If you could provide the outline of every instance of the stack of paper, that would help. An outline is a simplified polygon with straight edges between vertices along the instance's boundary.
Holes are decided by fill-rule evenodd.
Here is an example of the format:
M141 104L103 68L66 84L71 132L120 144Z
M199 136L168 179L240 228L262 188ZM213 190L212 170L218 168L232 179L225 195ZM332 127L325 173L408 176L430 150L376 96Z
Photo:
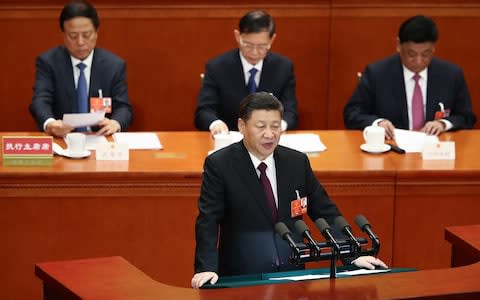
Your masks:
M327 149L325 145L321 142L320 138L317 134L309 133L302 133L300 134L283 134L280 139L279 144L296 150L304 153L325 151Z
M156 133L152 132L121 132L113 134L114 141L118 144L127 144L130 149L163 149L159 139Z
M97 111L99 112L89 113L82 113L64 114L63 116L63 120L64 124L69 125L76 128L79 127L84 127L97 125L98 123L104 119L105 113L104 111Z
M407 130L399 129L395 129L394 132L395 137L395 141L398 146L403 149L408 153L421 152L423 151L424 144L427 142L437 142L439 137L435 136L427 135L425 133L421 132Z

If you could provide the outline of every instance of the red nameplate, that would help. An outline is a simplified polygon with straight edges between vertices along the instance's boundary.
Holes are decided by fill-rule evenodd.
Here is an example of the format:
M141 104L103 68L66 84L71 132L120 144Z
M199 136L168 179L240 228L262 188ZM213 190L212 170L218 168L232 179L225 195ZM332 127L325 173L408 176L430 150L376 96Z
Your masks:
M34 158L41 157L53 157L53 152L52 148L53 138L50 136L41 136L37 137L31 136L3 136L2 139L3 150L3 154L4 158L13 157L23 157L27 158L30 157Z

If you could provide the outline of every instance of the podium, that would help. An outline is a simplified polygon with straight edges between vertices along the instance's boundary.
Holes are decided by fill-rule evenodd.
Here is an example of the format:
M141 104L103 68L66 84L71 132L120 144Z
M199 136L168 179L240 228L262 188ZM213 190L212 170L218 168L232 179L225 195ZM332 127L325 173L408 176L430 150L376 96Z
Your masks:
M261 285L209 290L198 290L170 286L156 281L119 256L67 261L39 263L35 265L35 273L43 282L45 300L88 299L118 300L183 299L297 299L301 298L308 299L376 299L478 299L480 295L480 225L446 228L445 237L452 245L452 262L458 261L458 257L469 258L462 262L471 264L459 267L411 272L405 272L332 279L314 280L299 282Z

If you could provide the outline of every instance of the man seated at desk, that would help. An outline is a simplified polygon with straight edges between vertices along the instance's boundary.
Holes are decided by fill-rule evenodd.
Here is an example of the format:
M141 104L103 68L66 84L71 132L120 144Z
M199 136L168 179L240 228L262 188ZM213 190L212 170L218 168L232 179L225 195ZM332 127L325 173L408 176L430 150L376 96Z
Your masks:
M406 20L400 27L397 40L397 54L368 65L364 71L357 87L344 109L344 120L346 128L355 129L361 129L370 125L377 125L385 128L387 140L394 138L394 128L416 130L433 135L437 135L444 131L471 128L475 125L476 118L472 111L472 107L469 93L462 70L454 64L433 57L438 34L436 25L432 19L421 15L417 15Z
M98 125L98 135L110 135L119 131L125 131L130 124L132 116L131 106L129 101L126 80L126 65L124 61L112 53L100 48L95 48L98 34L99 20L96 9L86 1L76 0L65 5L60 15L60 27L64 36L64 46L59 46L44 53L36 58L36 78L34 88L34 93L30 107L30 111L40 129L52 135L61 137L74 130L74 128L63 123L62 118L65 113L87 113L91 110L90 96L111 98L111 102L104 108L107 116Z
M237 124L239 104L244 97L256 91L265 91L271 93L280 99L285 109L284 118L282 122L282 130L297 128L298 119L297 114L296 85L295 76L292 63L288 58L269 51L276 37L274 19L264 11L252 11L240 18L238 30L234 30L234 35L239 48L216 57L207 63L195 113L195 126L200 130L209 130L212 134L225 133L231 130L237 130Z
M238 127L244 138L240 141L215 152L205 159L201 192L198 205L199 209L196 225L195 274L192 279L192 287L197 288L208 282L215 284L220 276L240 275L302 269L304 265L293 265L287 262L292 250L275 232L274 227L277 221L281 221L291 228L296 220L301 219L303 215L291 217L291 202L299 197L307 197L307 212L312 221L324 217L330 224L340 213L314 175L307 156L303 153L278 145L281 133L280 125L283 115L283 106L275 96L265 92L260 92L248 95L240 104ZM387 267L381 260L371 256L361 256L351 262L357 266L372 269L376 266ZM301 237L295 235L297 242L302 241Z

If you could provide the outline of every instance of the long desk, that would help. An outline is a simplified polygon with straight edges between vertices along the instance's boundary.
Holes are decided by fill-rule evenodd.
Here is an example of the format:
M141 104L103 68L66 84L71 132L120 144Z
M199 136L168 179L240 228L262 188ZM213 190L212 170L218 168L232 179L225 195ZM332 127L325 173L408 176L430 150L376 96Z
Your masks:
M158 132L164 149L156 151L130 151L130 162L116 162L96 161L94 156L79 161L56 156L51 167L18 167L0 166L0 235L3 239L0 253L3 269L0 280L5 286L0 292L0 299L40 299L41 291L31 271L35 262L110 256L122 256L156 280L168 284L185 287L189 285L193 268L194 230L203 161L213 144L208 132ZM475 130L443 134L442 139L454 140L457 144L457 161L451 162L424 163L419 154L405 154L387 153L376 155L364 153L358 147L363 143L360 131L316 131L328 148L325 152L309 155L315 173L348 220L352 222L355 215L362 213L368 218L382 242L380 257L393 267L413 267L419 269L443 268L450 265L449 246L443 239L444 226L480 223L478 213L480 206L476 200L480 190L480 162L476 161L475 150L480 141L480 131ZM27 135L40 133L19 133L9 132L0 135ZM323 265L312 264L312 268Z
M446 238L456 250L453 255L470 256L473 264L463 267L402 273L397 273L341 278L331 280L327 279L288 283L262 285L229 289L205 290L197 290L169 286L154 280L121 257L112 257L67 261L38 263L35 267L35 273L43 282L45 300L92 299L112 300L151 299L289 299L427 299L478 299L480 292L478 281L480 274L480 225L446 228Z

